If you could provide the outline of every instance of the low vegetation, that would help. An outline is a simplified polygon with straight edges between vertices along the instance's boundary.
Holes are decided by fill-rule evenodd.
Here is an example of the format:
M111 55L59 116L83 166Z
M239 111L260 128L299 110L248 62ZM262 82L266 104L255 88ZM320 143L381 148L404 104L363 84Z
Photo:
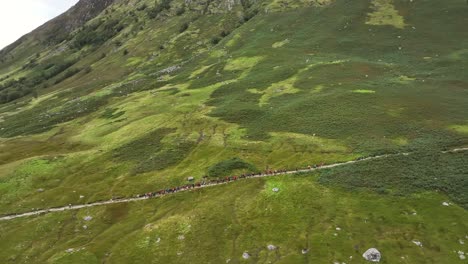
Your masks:
M409 152L413 154L363 162L318 173L263 179L255 179L141 202L91 208L0 223L0 263L127 263L131 262L200 263L274 263L360 263L362 254L368 247L377 247L383 254L382 263L455 263L460 260L457 251L468 252L466 217L468 204L466 175L468 160L467 153L444 153L440 151L467 146L467 59L466 2L361 0L267 1L243 1L239 2L130 0L98 5L99 12L91 10L55 38L49 33L57 27L49 23L0 53L0 214L124 197L187 184L188 176L198 181L266 169L292 169L315 164L343 162L380 154ZM416 246L411 240L421 240L423 247ZM241 259L245 251L252 257L248 260ZM272 251L267 250L269 243L278 247ZM87 215L94 217L90 222L82 219ZM307 255L300 252L305 248L311 249Z
M356 190L360 189L371 190L379 193L400 196L405 196L426 191L435 191L443 193L466 209L468 209L468 180L466 176L468 169L468 153L464 152L456 153L429 153L421 152L407 156L401 155L380 160L376 160L360 163L347 167L341 167L334 169L322 174L319 178L320 183L332 186L339 186L349 190Z
M208 176L213 177L219 177L228 176L236 172L244 171L244 173L258 172L257 168L253 165L246 162L239 158L231 158L231 159L220 162L212 166L208 169Z

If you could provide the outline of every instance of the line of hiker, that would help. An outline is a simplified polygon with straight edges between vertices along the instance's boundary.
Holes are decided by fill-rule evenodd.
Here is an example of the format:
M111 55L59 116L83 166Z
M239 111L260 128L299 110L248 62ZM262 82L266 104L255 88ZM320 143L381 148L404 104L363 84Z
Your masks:
M344 162L326 165L323 162L319 164L311 165L301 169L297 168L294 170L269 170L262 173L249 173L236 176L225 177L222 179L215 179L207 180L206 175L201 182L187 184L180 187L167 189L134 196L133 198L115 197L110 200L99 200L92 203L81 204L58 207L52 207L47 209L43 209L22 213L18 212L2 216L0 216L0 220L9 220L15 218L32 215L66 210L77 209L94 206L122 202L126 202L147 199L153 197L161 196L165 194L177 192L183 190L187 190L204 187L205 186L213 186L245 178L263 177L273 175L293 174L299 172L311 171L319 168L323 166L332 167L349 164L363 160L367 160L379 158L384 158L399 155L409 156L412 152L408 152L406 153L391 153L387 154L366 156L357 158L353 161ZM446 151L442 151L442 153L465 151L468 151L468 148L459 148ZM190 177L186 179L190 182L194 181L194 177Z
M163 189L158 191L141 194L134 196L137 198L145 197L149 198L158 197L162 196L166 194L170 194L188 190L200 188L204 186L217 185L232 182L241 179L258 177L278 175L279 174L285 174L292 171L284 169L274 170L270 169L263 172L257 172L245 173L238 176L227 176L223 178L212 179L208 179L205 175L200 182L190 183L181 186ZM323 162L319 164L310 165L305 168L297 168L293 171L308 170L313 170L321 167L326 164ZM195 179L192 177L188 177L187 180L192 181Z

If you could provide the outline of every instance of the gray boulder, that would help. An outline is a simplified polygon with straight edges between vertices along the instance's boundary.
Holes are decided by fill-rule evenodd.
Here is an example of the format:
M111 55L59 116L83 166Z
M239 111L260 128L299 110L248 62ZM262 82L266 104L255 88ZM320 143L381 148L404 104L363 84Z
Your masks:
M367 260L371 262L380 262L381 257L381 253L375 248L369 248L363 255L363 257Z

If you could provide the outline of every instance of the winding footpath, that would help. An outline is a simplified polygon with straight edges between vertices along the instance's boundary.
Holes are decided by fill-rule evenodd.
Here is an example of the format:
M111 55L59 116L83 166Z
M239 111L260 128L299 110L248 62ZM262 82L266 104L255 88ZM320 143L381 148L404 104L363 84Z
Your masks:
M12 214L0 217L0 221L4 221L31 216L40 215L49 213L66 211L71 210L76 210L91 207L130 202L139 201L162 197L168 195L216 186L231 183L238 181L242 181L254 178L260 178L284 175L289 175L314 171L333 168L335 167L349 165L356 163L372 160L380 159L402 155L407 156L412 153L397 153L395 154L389 154L374 156L346 162L325 165L314 168L301 169L267 174L259 174L225 182L213 183L209 183L187 189L183 189L167 194L157 194L152 196L140 195L136 195L132 198L125 198L113 199L105 201L76 205L71 205L53 208L36 210L24 213ZM450 153L468 151L468 147L466 148L458 148L446 151L442 151L442 153Z

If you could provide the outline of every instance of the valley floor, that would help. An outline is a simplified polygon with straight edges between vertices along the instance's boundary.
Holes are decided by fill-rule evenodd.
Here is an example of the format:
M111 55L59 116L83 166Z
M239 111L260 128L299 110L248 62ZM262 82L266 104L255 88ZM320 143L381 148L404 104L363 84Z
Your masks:
M331 179L345 167L350 171L359 171L359 166L386 160L380 156L343 166L331 165L323 172L313 171L290 175L296 172L289 172L281 177L259 177L222 184L216 188L201 188L196 191L163 196L158 199L143 199L137 203L117 203L94 207L76 208L58 213L0 222L0 262L5 263L367 263L361 256L368 248L375 247L382 253L382 263L464 263L461 259L468 250L468 211L452 202L444 195L433 192L421 192L405 195L378 194L367 191L348 191L336 186L318 184L324 176ZM443 155L464 155L460 149ZM269 244L275 246L274 250L267 249ZM306 254L301 253L303 249L309 250ZM249 255L248 259L243 258L244 253ZM412 156L398 155L407 158Z

